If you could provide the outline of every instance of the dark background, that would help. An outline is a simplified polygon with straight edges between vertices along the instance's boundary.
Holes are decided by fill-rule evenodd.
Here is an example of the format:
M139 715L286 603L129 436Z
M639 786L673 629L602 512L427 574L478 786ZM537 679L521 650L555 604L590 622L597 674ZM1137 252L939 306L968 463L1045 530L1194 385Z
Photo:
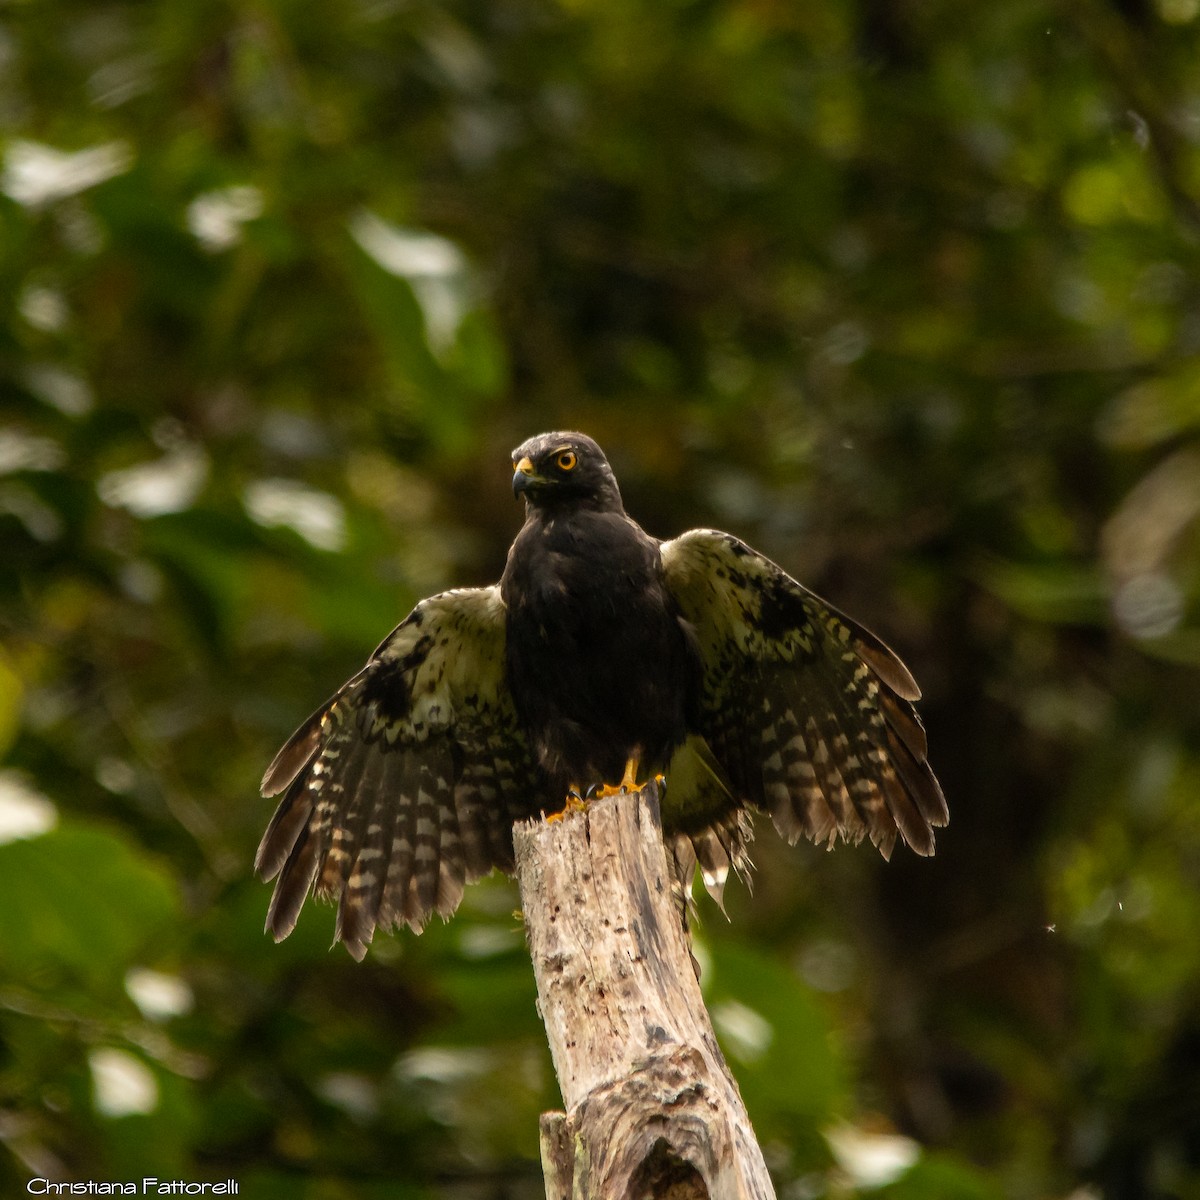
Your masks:
M0 1194L22 1193L27 1177L239 1179L242 1196L538 1198L537 1112L558 1103L510 883L476 885L450 925L378 940L362 966L329 945L333 913L310 905L293 937L277 948L261 932L269 891L250 877L253 849L272 808L256 785L276 747L423 594L495 580L522 514L509 495L509 449L548 428L581 427L608 449L632 513L659 536L706 524L736 532L894 644L921 681L932 755L953 812L935 859L784 847L761 822L753 896L732 887L729 924L703 899L698 947L713 1014L784 1198L842 1197L890 1177L880 1197L1200 1197L1200 14L1198 0L1022 0L996 5L909 0L562 0L119 3L0 4Z

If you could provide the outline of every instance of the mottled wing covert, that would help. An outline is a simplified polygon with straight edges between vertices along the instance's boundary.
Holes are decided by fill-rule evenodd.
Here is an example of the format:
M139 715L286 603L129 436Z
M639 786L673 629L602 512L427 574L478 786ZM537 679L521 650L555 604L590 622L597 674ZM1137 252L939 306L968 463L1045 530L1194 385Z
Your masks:
M338 899L336 935L357 959L363 956L376 928L406 924L419 932L434 911L448 917L458 905L465 885L496 867L513 870L512 824L534 812L539 782L505 682L505 608L497 587L450 591L422 601L382 643L364 667L293 734L264 775L262 792L284 795L260 845L255 868L265 880L278 876L266 924L278 941L291 933L309 890L322 899Z
M889 858L898 835L922 856L934 853L934 827L945 826L949 814L939 785L928 764L925 732L912 704L921 694L909 671L882 641L807 590L770 561L727 533L695 529L661 546L668 585L686 620L694 626L702 659L701 731L739 798L769 812L780 834L793 844L801 835L830 844L839 836L856 843L866 835Z

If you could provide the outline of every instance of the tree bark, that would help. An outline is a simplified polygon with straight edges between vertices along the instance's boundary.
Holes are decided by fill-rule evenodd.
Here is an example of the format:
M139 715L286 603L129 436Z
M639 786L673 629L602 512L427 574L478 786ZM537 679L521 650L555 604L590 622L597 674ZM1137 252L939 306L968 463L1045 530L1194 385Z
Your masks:
M517 871L539 1002L567 1113L543 1114L541 1131L547 1200L700 1200L766 1200L775 1194L736 1084L719 1050L699 987L672 888L662 836L657 788L651 783L638 793L609 797L555 822L533 821L515 830Z

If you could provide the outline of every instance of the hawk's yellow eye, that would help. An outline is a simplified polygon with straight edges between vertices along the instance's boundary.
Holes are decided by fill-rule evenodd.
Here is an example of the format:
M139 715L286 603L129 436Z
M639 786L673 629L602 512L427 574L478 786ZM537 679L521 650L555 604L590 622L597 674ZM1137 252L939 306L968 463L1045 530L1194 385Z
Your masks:
M559 468L565 471L570 471L577 465L577 455L572 451L568 450L564 450L557 455L556 462Z

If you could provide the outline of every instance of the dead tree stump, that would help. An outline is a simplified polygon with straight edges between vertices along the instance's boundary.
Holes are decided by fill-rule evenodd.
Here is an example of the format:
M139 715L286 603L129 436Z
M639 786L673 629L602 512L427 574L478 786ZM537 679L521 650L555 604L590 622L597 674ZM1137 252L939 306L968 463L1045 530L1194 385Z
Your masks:
M541 1133L547 1200L767 1200L775 1194L737 1086L721 1054L704 1004L672 892L662 837L657 789L652 783L638 793L609 797L555 822L532 821L515 830L517 872L539 1000L566 1112L543 1114Z

